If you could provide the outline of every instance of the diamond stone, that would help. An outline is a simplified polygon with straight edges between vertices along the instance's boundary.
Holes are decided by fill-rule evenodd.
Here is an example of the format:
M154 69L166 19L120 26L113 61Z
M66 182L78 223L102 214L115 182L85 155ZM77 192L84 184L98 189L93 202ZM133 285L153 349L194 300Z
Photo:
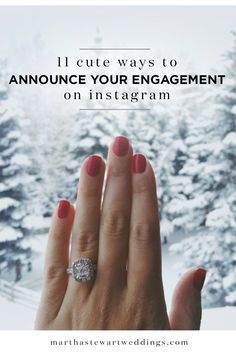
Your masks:
M81 282L85 282L90 280L94 277L96 269L96 267L95 262L89 259L83 258L82 258L77 261L73 263L72 268L73 276L76 281Z

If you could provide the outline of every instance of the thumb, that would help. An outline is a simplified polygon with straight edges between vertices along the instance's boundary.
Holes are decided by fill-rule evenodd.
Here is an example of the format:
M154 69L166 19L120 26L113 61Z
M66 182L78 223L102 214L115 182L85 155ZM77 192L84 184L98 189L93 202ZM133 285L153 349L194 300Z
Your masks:
M202 310L201 305L201 290L203 286L205 279L206 274L206 270L202 268L197 268L199 269L192 270L184 274L178 283L175 289L172 301L172 304L170 316L170 325L172 330L199 330L200 328Z

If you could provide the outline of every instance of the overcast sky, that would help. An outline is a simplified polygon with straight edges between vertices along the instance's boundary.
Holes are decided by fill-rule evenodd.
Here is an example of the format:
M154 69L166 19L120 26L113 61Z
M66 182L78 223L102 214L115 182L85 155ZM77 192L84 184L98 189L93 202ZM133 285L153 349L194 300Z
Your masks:
M231 30L236 30L236 7L204 7L123 7L56 7L0 7L0 57L10 56L12 59L20 48L30 47L36 36L40 38L49 52L56 55L79 53L78 47L93 45L96 29L99 28L103 38L103 46L132 47L152 47L152 53L161 53L162 56L177 57L192 64L194 68L206 70L213 67L217 70L222 64L222 55L232 44ZM19 60L19 56L13 60Z

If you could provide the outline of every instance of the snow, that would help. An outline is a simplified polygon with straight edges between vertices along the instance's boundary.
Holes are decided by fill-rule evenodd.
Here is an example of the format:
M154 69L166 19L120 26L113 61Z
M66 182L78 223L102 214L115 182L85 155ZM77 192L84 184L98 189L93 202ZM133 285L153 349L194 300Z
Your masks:
M1 123L2 123L12 120L14 116L18 114L18 113L22 113L20 111L18 112L14 110L10 110L9 108L10 106L10 102L6 102L8 103L6 105L2 105L2 107L0 107L0 114L2 113L1 119Z
M223 285L225 288L226 289L232 286L232 284L233 286L235 281L236 275L236 269L229 274L223 279Z
M185 203L182 203L178 200L173 199L169 204L169 209L171 213L179 212L180 208L183 211L190 212L188 211L193 210L197 208L201 208L202 206L206 205L209 198L209 194L206 193L201 195L193 199L185 200Z
M94 140L90 138L85 138L81 140L80 141L79 143L82 148L91 148L94 144Z
M3 197L5 198L0 198L0 212L5 210L11 207L17 207L20 203L16 200L12 198L8 197Z
M1 294L0 296L0 310L1 314L0 319L0 330L28 330L33 329L33 326L35 318L35 310L26 307L22 305L11 302L6 299L1 297Z
M0 82L0 93L5 93L6 92L6 88L4 84Z
M21 135L20 131L14 130L13 131L9 131L7 135L7 139L9 140L10 139L18 139L22 136Z
M42 264L44 263L44 259L43 258L45 253L48 236L47 234L43 235L35 235L31 237L26 237L22 240L21 245L26 248L29 247L31 247L31 249L39 254L41 258L40 270L39 270L41 273ZM35 276L36 278L40 275L35 272L36 273Z
M109 146L110 145L112 141L112 137L110 136L103 136L100 140L102 145Z
M103 137L103 132L101 130L97 129L91 129L91 135L94 137L99 138Z
M236 106L235 104L232 108L231 112L236 115Z
M226 299L229 304L231 303L234 304L236 303L236 291L232 291L234 292L228 293L230 294L226 296Z
M228 146L236 147L236 132L231 132L227 134L223 141L223 145L224 143L227 147Z
M25 215L25 211L21 209L17 208L11 213L12 220L17 221L21 221L22 219Z
M49 220L38 215L28 215L23 219L22 224L23 228L25 228L31 230L31 231L48 229L49 225Z
M163 220L161 220L160 225L161 234L162 238L166 236L167 237L169 237L173 231L173 222L172 224L169 220L165 219Z
M0 183L0 192L2 192L6 190L7 188L5 184L4 183Z
M15 177L10 179L10 178L6 181L6 185L7 189L13 189L19 187L23 182L25 186L26 185L31 182L32 182L32 177L28 175L24 175L24 177L23 178L20 174L19 176L13 176Z
M29 159L26 155L20 154L15 154L11 159L11 163L14 164L26 167L30 166L31 163Z
M228 205L226 204L224 204L221 208L217 208L217 209L211 211L207 216L206 221L206 225L210 227L216 227L224 229L231 226L236 226L231 224L235 221L234 220L233 215L230 210Z
M23 236L21 231L19 230L14 229L8 226L7 225L4 229L0 230L0 242L5 241L13 241L18 239L22 237Z

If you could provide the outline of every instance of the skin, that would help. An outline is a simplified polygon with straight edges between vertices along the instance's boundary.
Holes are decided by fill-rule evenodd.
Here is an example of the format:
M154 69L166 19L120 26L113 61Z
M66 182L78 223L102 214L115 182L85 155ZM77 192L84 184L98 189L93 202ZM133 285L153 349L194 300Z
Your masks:
M86 169L87 159L83 163L79 184L76 206L71 205L67 217L60 219L55 211L50 229L46 254L43 291L34 329L73 330L103 330L107 329L116 330L138 330L142 329L151 330L191 330L200 328L201 312L201 293L193 285L194 270L187 272L180 280L174 292L171 313L167 314L162 281L160 236L155 176L149 160L143 173L132 173L131 166L133 152L130 144L127 155L120 157L116 156L112 150L114 142L109 149L107 166L103 160L99 175L95 177L89 176ZM97 273L95 278L85 283L79 283L66 273L66 268L80 257L97 259ZM108 175L104 182L105 167Z

